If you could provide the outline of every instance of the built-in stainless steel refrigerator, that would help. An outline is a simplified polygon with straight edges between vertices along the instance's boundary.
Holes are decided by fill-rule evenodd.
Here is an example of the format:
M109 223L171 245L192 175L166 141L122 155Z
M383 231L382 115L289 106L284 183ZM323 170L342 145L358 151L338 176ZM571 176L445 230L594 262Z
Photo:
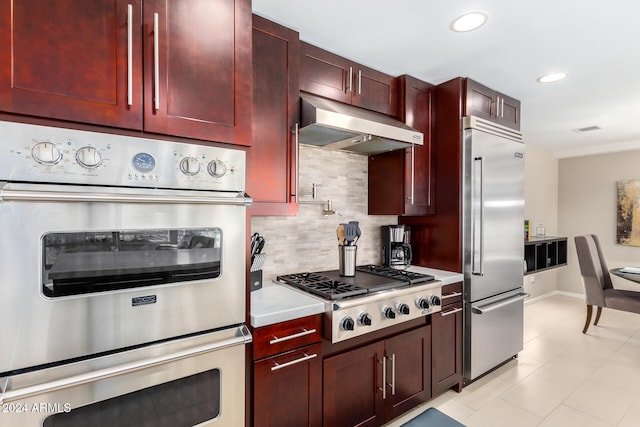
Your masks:
M523 348L524 299L528 296L523 289L524 244L523 240L524 202L524 145L522 135L516 131L476 117L464 117L463 122L463 177L462 188L463 226L464 320L464 382L468 383L495 367L517 355Z

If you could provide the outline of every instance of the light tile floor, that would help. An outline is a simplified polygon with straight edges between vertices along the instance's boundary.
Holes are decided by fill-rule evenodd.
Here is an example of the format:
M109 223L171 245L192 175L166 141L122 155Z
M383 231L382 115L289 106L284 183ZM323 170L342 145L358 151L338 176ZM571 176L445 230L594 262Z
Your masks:
M435 407L469 427L524 427L531 426L554 427L601 427L612 426L623 427L640 426L640 315L604 309L598 327L591 326L586 336L582 334L586 313L584 299L558 295L525 305L524 349L516 360L511 361L457 393L451 390L409 413L389 423L387 427L397 427L429 407Z

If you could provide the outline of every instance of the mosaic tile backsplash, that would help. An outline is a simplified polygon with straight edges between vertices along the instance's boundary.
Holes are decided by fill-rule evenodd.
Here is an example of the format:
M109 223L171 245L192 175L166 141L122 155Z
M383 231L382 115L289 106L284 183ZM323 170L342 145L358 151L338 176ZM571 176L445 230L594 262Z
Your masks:
M357 244L357 264L381 264L381 240L380 225L397 224L397 216L371 216L367 214L368 187L367 174L368 161L367 156L323 149L301 145L299 152L299 184L300 200L298 216L288 217L253 217L251 221L251 233L258 232L265 238L266 244L263 253L267 254L263 269L263 280L273 280L277 275L309 271L338 270L338 242L335 230L339 224L351 221L359 221L362 234ZM331 200L335 215L323 216L322 212L327 200ZM313 182L317 184L317 198L313 199L311 195Z

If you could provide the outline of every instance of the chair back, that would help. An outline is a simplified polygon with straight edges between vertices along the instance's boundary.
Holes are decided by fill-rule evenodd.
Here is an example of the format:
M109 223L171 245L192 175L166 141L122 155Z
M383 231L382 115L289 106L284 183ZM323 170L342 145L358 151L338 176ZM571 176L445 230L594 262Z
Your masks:
M604 302L603 289L613 288L609 271L600 246L597 236L592 234L588 235L576 236L574 239L578 256L579 266L585 289L587 305L595 305L601 307L605 306Z

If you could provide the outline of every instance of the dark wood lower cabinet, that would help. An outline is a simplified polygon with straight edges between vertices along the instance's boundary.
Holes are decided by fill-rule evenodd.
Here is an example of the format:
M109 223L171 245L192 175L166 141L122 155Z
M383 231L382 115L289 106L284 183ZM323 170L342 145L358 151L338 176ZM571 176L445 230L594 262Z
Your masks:
M432 315L432 393L434 397L453 387L457 392L461 392L462 386L462 283L457 283L444 286L442 292L442 310Z
M322 403L320 390L322 386L322 368L321 345L315 344L254 362L254 427L274 426L281 427L316 427L322 425Z
M431 326L427 325L393 337L324 359L324 386L323 391L324 413L324 427L354 426L368 427L378 426L431 398Z

